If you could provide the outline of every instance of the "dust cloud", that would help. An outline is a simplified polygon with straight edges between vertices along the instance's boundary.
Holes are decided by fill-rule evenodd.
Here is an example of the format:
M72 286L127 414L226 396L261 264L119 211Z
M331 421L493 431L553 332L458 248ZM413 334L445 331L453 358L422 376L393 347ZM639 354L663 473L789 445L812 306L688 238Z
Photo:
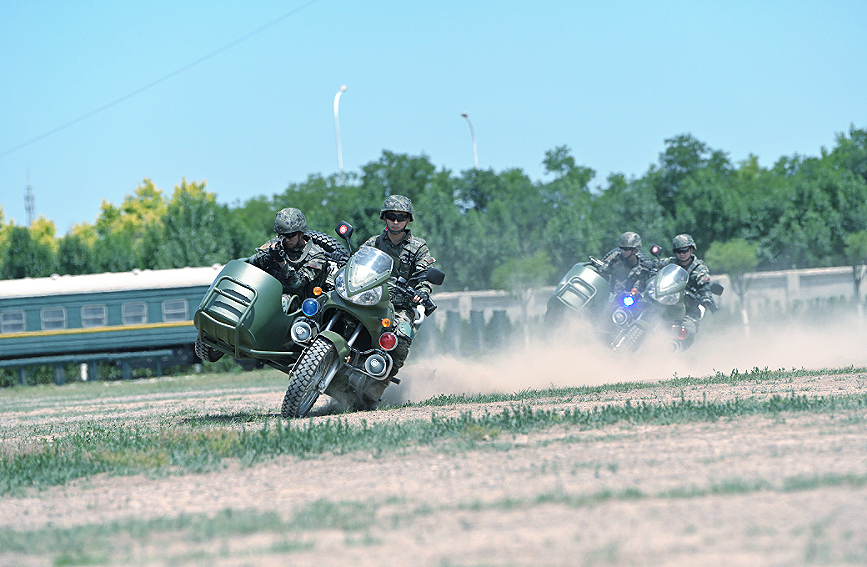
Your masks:
M509 393L552 387L589 386L622 382L652 382L687 376L702 377L761 369L777 370L867 367L867 323L854 317L829 323L754 324L747 333L743 327L720 328L705 320L694 345L687 351L673 355L645 344L638 354L611 353L588 329L577 325L552 333L550 337L535 336L495 350L489 348L485 354L471 357L412 353L400 375L401 385L387 389L384 401L390 403L415 402L441 395Z

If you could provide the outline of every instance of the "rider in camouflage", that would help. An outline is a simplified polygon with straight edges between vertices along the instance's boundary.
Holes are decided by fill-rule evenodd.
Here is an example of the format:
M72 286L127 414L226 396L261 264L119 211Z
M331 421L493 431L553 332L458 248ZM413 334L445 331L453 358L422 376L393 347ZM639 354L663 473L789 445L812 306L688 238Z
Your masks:
M716 311L717 307L712 295L709 270L706 263L694 255L697 246L692 236L688 234L679 234L672 239L672 251L675 256L659 260L658 268L674 263L685 269L689 275L686 291L686 314L683 324L689 332L690 342L694 339L700 321L707 310Z
M413 219L413 205L408 197L400 195L391 195L384 200L379 217L385 221L385 228L381 234L369 238L363 245L377 248L385 252L394 259L392 277L393 281L402 276L408 280L423 273L435 263L424 240L411 234L407 226ZM396 348L391 352L393 367L388 380L377 381L363 394L372 405L377 403L390 381L403 365L408 355L412 340L412 326L415 316L415 306L426 301L431 293L431 285L427 281L423 281L415 287L416 295L410 300L400 297L392 297L395 314L395 325L398 342Z
M289 309L286 295L295 295L304 298L313 296L313 289L318 286L322 288L327 276L327 257L325 252L306 235L308 228L304 214L298 208L284 208L277 213L274 223L274 231L277 235L257 249L256 253L244 261L269 273L283 284L284 310Z
M602 259L602 266L598 273L609 282L611 293L615 295L636 288L642 292L648 280L655 271L654 262L640 250L642 244L640 235L634 232L625 232L620 235L618 242L618 247L611 250Z

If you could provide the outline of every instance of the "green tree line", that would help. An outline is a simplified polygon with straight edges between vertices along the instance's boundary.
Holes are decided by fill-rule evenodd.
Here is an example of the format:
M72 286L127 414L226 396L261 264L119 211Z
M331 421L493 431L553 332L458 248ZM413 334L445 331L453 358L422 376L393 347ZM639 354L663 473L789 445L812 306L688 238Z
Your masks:
M312 229L330 234L341 219L356 226L355 246L382 229L378 208L388 194L403 194L411 197L416 211L412 231L425 239L447 276L444 290L520 289L553 282L572 264L615 247L618 234L628 230L640 233L646 246L658 242L667 252L674 234L691 233L713 272L737 272L864 264L867 257L867 130L851 126L848 132L837 134L834 147L811 157L796 155L781 158L770 168L760 166L756 155L734 164L726 152L712 148L688 133L667 139L657 161L640 178L614 174L594 186L595 170L577 163L569 148L563 145L544 153L545 179L533 182L521 169L452 171L435 167L429 158L383 151L379 159L341 177L315 174L277 194L254 196L242 203L221 204L203 183L182 181L169 196L147 179L118 205L104 201L94 224L80 224L59 237L52 221L40 217L28 228L6 221L0 208L0 275L1 279L209 265L247 256L271 236L274 216L279 209L291 206L303 210Z

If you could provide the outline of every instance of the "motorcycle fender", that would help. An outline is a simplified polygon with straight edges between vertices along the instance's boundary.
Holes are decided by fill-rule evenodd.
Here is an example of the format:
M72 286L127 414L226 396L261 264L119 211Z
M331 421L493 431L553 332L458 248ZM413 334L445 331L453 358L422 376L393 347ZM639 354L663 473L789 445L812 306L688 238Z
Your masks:
M318 337L321 337L327 340L334 345L341 359L345 360L350 353L350 349L345 339L339 334L333 331L327 330L319 333Z
M397 335L406 337L411 340L414 338L415 330L411 323L405 321L398 324L395 331Z

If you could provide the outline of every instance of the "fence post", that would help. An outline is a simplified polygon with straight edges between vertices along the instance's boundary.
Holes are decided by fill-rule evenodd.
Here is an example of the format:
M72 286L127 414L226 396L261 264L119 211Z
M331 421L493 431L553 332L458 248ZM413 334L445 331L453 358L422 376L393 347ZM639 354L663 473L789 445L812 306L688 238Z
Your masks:
M470 316L470 330L469 343L468 347L471 353L478 353L483 351L485 347L484 334L485 325L484 322L484 312L479 310L471 310L469 314Z
M445 337L444 341L445 351L455 354L460 354L461 345L462 323L460 313L456 311L446 311Z

